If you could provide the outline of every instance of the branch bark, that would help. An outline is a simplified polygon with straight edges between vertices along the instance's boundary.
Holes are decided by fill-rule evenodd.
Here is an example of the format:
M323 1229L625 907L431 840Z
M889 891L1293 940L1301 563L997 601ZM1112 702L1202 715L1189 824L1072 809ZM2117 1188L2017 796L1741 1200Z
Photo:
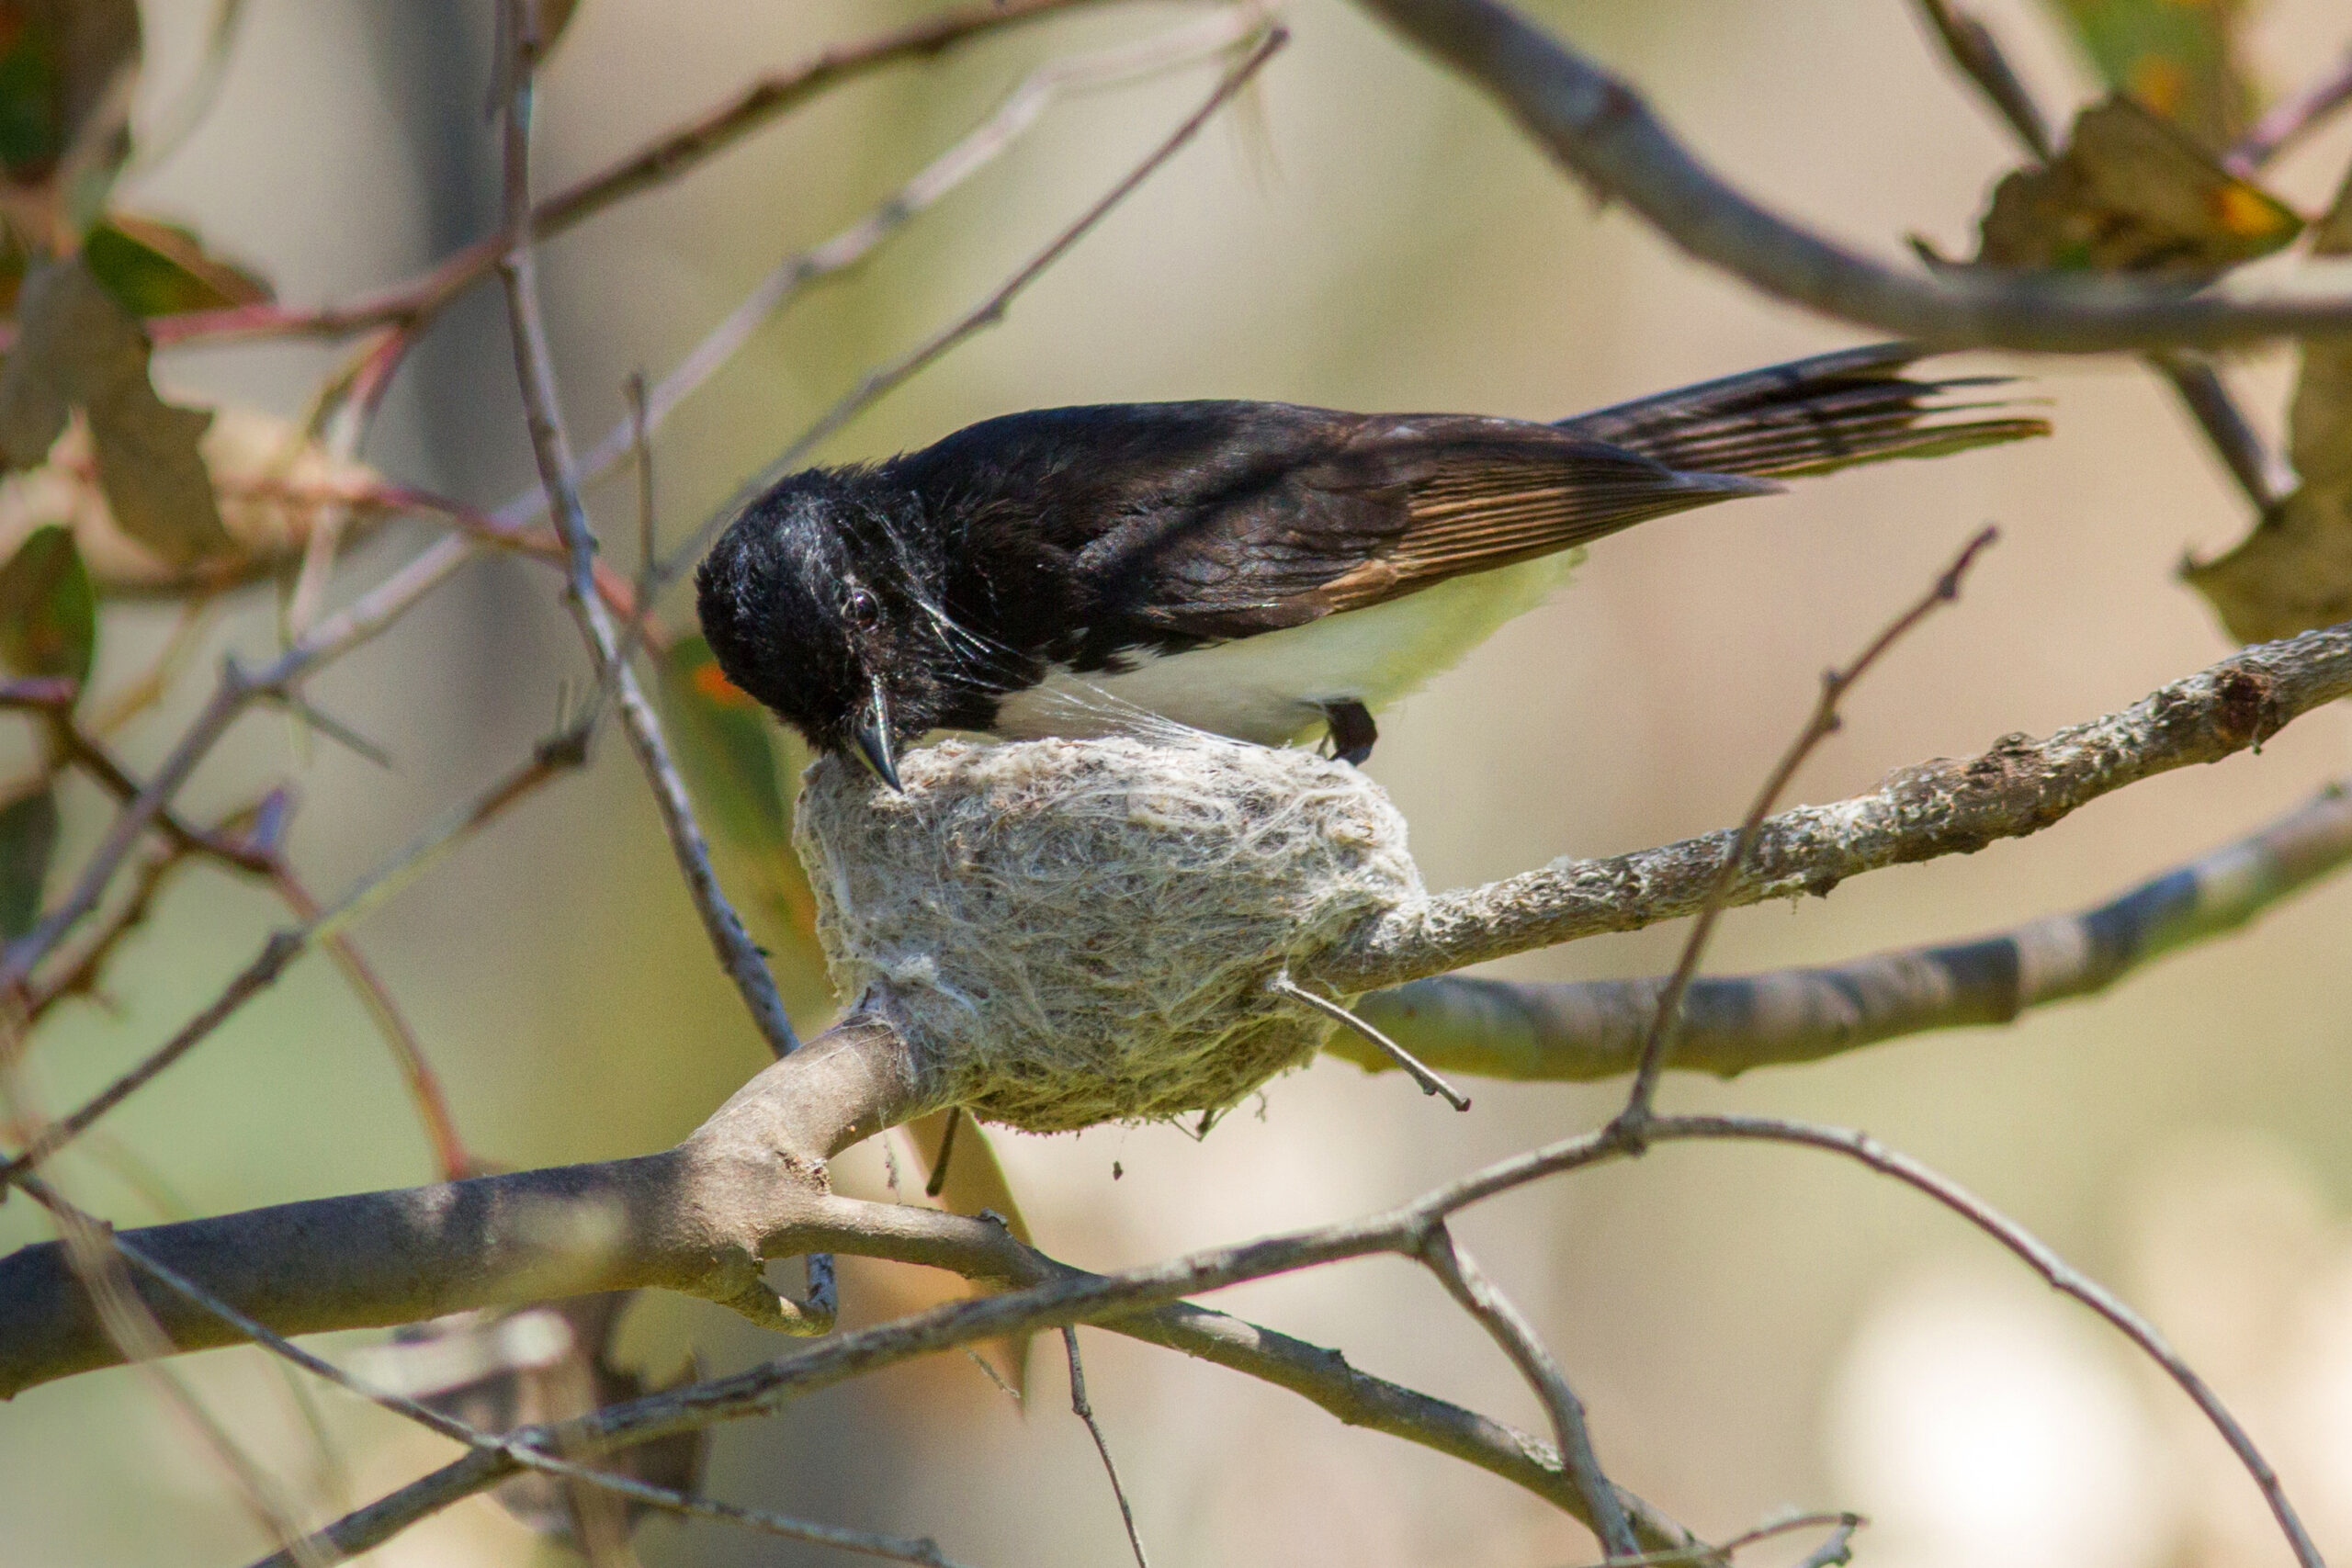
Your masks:
M2226 284L2195 293L2109 278L1964 273L1946 276L1900 271L1779 217L1730 185L1696 157L1628 85L1495 0L1363 0L1365 6L1499 102L1526 133L1602 197L1623 201L1686 253L1769 294L1874 330L1949 348L1984 346L2064 353L2219 346L2269 338L2352 332L2352 267L2324 264L2307 267L2303 283L2262 291Z
M2352 694L2352 623L2255 647L2162 688L2124 710L2036 739L2011 736L1973 759L1932 761L1896 771L1873 792L1831 805L1800 807L1769 818L1727 891L1727 906L1826 892L1862 872L1979 850L1996 840L2038 832L2100 795L2162 773L2233 755L2260 744L2294 718ZM1594 860L1567 860L1499 882L1437 896L1374 919L1299 977L1340 992L1360 993L1601 932L1630 931L1698 912L1705 904L1736 835L1728 829L1656 849Z
M1668 1065L1729 1077L1757 1066L1809 1062L1883 1041L1939 1029L2010 1023L2028 1010L2094 994L2175 949L2224 935L2352 861L2352 795L2336 785L2253 835L2089 908L1973 941L1876 953L1844 964L1694 981ZM1359 998L1356 1012L1427 1060L1461 1073L1521 1081L1591 1081L1632 1071L1665 983L1664 977L1547 984L1443 975ZM1334 1035L1324 1050L1376 1073L1394 1066L1385 1054L1345 1033Z

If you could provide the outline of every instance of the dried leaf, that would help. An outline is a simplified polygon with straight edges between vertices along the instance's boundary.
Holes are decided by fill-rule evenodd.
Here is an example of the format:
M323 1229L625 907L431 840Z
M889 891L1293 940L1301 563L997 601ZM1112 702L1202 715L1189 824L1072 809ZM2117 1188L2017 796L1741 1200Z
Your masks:
M52 786L45 780L39 786L0 807L0 939L14 940L29 932L38 921L41 908L46 878L57 838L59 818Z
M81 227L74 216L95 211L129 152L129 110L141 52L140 20L135 0L0 0L0 171L18 191L20 214L41 243L48 244Z
M957 1214L977 1215L985 1211L997 1214L1017 1239L1029 1244L1032 1235L982 1124L973 1118L949 1110L933 1113L904 1124L899 1130L927 1176L936 1170L952 1121L955 1127L944 1179L935 1200L942 1208ZM1033 1336L1022 1334L985 1342L979 1348L1003 1381L1025 1399L1027 1365Z
M299 425L261 410L228 405L218 410L198 445L216 493L221 519L233 546L230 553L176 565L122 532L99 486L87 422L74 418L40 467L0 479L0 552L40 526L63 525L72 529L98 592L106 594L208 592L269 572L300 556L312 529L339 507L352 509L343 536L353 539L384 515L372 498L384 481L368 464L334 457Z
M2189 132L2211 149L2225 148L2245 127L2252 97L2238 48L2242 23L2249 8L2242 0L2049 0L2077 38L2108 85Z
M91 429L97 482L121 531L175 566L232 550L198 444L210 420L209 413L164 403L148 380L149 343L138 323L79 259L43 266L28 276L21 289L18 341L0 371L0 458L10 468L28 468L44 460L75 407L85 412Z
M2181 575L2210 602L2231 634L2244 643L2268 640L2352 619L2352 338L2312 339L2303 344L2301 375L2290 413L2290 455L2301 480L2297 490L2262 519L2245 540L2216 561L2185 564ZM2331 209L2314 231L2312 254L2352 254L2352 175L2348 175Z
M119 211L108 216L85 236L81 253L94 276L133 316L145 317L264 302L274 297L268 284L256 274L209 254L194 232L182 227Z
M2113 97L2085 110L2075 122L2067 144L2050 164L2017 170L1999 182L1981 227L1980 265L2008 268L2114 272L2199 282L2281 248L2296 238L2302 222L2294 211L2252 183L2230 175L2203 146L2125 97Z
M620 1367L613 1357L620 1320L639 1292L615 1292L574 1297L498 1313L465 1314L397 1330L391 1346L373 1359L370 1373L436 1411L484 1431L503 1434L530 1424L560 1421L685 1384L700 1376L693 1359L661 1380ZM617 1546L647 1506L605 1491L537 1472L498 1485L492 1495L518 1519L543 1534L576 1544L604 1537L604 1545ZM592 1462L601 1469L674 1491L698 1494L708 1457L709 1432L695 1428L596 1457Z
M85 681L92 664L96 634L95 604L91 585L70 532L53 525L35 532L19 546L0 572L0 660L17 675L65 677L78 682Z

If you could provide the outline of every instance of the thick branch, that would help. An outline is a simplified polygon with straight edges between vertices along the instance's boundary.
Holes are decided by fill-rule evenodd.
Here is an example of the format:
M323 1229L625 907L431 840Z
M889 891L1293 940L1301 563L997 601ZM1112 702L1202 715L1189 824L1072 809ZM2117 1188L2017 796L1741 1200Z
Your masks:
M1364 4L1428 51L1465 74L1509 110L1528 134L1601 196L1624 202L1685 252L1770 294L1876 330L1947 347L1984 346L2074 353L2177 346L2212 347L2271 337L2352 331L2352 290L2343 266L2312 265L2307 275L2329 283L2259 291L2225 285L2198 293L2108 278L1964 271L1937 276L1897 270L1780 218L1725 182L1691 153L1633 89L1495 0L1364 0Z
M653 1156L283 1205L136 1231L136 1246L282 1334L402 1324L457 1311L605 1290L658 1286L721 1302L774 1326L786 1325L788 1306L759 1277L763 1258L824 1249L865 1206L828 1198L824 1158L895 1122L911 1101L914 1066L895 1032L853 1020L757 1076L682 1145ZM0 1395L118 1359L54 1244L25 1247L0 1261ZM174 1346L186 1350L238 1341L234 1330L152 1282L141 1292ZM953 1258L983 1272L967 1235L960 1247L906 1231L913 1220L846 1240L843 1249Z
M1827 806L1800 807L1769 818L1724 901L1732 906L1826 891L1848 877L1882 868L1979 850L1992 841L2037 832L2102 795L2160 773L2223 758L2260 743L2298 716L2352 694L2352 626L2341 626L2250 649L2161 689L2122 711L2056 732L2043 741L2011 737L1974 759L1933 761L1900 770L1869 794ZM1570 860L1484 886L1443 894L1368 921L1345 945L1316 960L1303 978L1345 992L1359 992L1441 974L1477 962L1607 931L1631 931L1696 912L1705 904L1735 835L1727 830L1651 850L1590 861Z
M1694 981L1668 1065L1728 1077L1756 1066L1813 1061L1885 1040L1939 1029L2009 1023L2029 1009L2094 994L2174 949L2230 933L2267 908L2352 861L2352 795L2336 786L2248 838L2151 880L2096 907L1969 942L1883 953L1838 964ZM1443 975L1359 998L1355 1011L1426 1059L1459 1072L1524 1081L1590 1081L1632 1071L1665 979L1543 983ZM1394 1066L1385 1055L1348 1034L1335 1034L1325 1049L1375 1072Z

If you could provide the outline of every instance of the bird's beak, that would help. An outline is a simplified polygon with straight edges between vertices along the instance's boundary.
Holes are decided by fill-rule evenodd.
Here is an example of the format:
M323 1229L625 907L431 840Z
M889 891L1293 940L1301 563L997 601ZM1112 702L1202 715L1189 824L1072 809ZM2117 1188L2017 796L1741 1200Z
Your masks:
M876 778L895 793L906 793L896 769L888 702L882 683L877 680L873 682L870 703L852 732L859 756Z

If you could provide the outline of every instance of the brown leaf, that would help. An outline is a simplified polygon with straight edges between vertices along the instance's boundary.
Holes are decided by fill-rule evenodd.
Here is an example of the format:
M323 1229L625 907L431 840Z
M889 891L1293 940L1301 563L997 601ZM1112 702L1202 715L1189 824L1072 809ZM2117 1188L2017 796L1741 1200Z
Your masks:
M2301 480L2297 490L2262 519L2244 541L2214 562L2184 564L2182 577L2209 600L2231 634L2244 643L2269 640L2352 619L2352 337L2308 340L2302 346L2302 369L2290 415L2290 455ZM2352 174L2348 175L2333 206L2313 231L2312 254L2352 254Z
M232 550L198 443L211 420L209 413L164 403L148 381L150 344L140 326L79 259L42 266L26 278L19 296L19 332L16 346L0 370L0 461L19 469L42 462L65 425L69 408L85 410L91 428L97 481L122 532L175 566Z
M334 457L299 425L264 411L232 405L218 409L198 444L233 550L191 563L174 564L122 531L97 484L96 462L86 421L74 419L39 467L0 479L0 554L5 554L40 527L57 525L72 530L96 589L104 595L209 592L267 572L300 556L312 529L339 505L354 508L343 537L355 539L385 513L368 499L382 486L382 476L364 463Z
M2299 215L2254 184L2231 175L2203 145L2128 98L2117 96L2086 109L2074 123L2067 144L2050 164L2018 170L2000 181L1981 226L1980 265L2013 269L2116 272L2199 282L2290 243L2302 226Z

